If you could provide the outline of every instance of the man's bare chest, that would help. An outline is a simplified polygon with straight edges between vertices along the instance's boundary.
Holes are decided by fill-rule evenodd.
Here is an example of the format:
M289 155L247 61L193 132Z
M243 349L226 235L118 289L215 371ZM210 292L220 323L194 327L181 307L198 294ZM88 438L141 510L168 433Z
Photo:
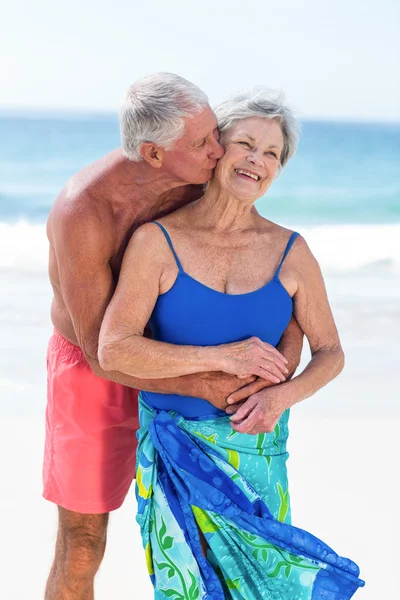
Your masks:
M117 229L115 233L115 239L114 250L113 254L110 259L109 263L115 279L117 281L119 276L125 252L130 240L132 235L139 226L136 222L127 227L124 229Z

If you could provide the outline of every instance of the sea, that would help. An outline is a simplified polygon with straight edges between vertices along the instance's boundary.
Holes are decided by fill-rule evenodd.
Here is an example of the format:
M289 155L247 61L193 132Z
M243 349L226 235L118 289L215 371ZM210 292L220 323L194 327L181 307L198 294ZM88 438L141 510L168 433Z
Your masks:
M400 415L397 374L400 355L400 123L366 123L307 121L302 123L302 133L298 151L265 196L256 203L260 213L270 219L298 231L305 237L322 268L332 306L348 359L348 389L354 389L350 403L332 392L324 402L310 402L308 410L329 416L333 414L373 416L379 414ZM1 414L42 414L45 404L45 361L46 341L51 329L49 310L51 292L47 278L48 246L44 228L48 212L60 189L70 176L120 144L118 121L115 115L21 113L0 113L0 394Z

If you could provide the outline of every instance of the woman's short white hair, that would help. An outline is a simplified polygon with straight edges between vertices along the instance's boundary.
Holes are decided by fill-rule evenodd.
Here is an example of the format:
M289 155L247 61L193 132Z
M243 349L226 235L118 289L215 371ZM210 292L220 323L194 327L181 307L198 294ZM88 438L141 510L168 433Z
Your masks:
M182 77L169 73L160 72L143 78L135 82L128 90L122 102L120 113L120 124L122 144L125 155L132 161L141 161L140 146L143 142L153 142L159 146L168 149L172 148L176 140L182 136L185 126L184 117L190 117L202 111L208 104L208 98L202 90Z
M221 133L230 128L240 120L252 117L258 117L270 119L276 119L280 121L284 142L284 146L280 160L280 168L283 168L291 157L295 154L299 137L300 128L299 124L292 111L288 106L284 104L284 98L283 94L266 88L258 87L251 90L239 92L220 104L214 109L217 119L219 129Z

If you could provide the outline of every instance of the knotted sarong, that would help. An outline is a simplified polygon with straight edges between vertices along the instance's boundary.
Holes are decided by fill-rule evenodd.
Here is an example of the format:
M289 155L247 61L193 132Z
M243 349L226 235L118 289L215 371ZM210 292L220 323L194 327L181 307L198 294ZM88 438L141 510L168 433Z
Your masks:
M237 433L231 428L229 417L189 420L174 412L152 410L139 396L139 414L141 427L138 436L136 495L138 502L137 520L140 526L148 569L155 591L155 599L190 600L348 600L364 582L358 578L359 568L354 562L337 554L323 542L311 534L290 524L290 505L286 469L289 410L283 414L273 433L254 435ZM199 530L207 542L207 557L203 553Z

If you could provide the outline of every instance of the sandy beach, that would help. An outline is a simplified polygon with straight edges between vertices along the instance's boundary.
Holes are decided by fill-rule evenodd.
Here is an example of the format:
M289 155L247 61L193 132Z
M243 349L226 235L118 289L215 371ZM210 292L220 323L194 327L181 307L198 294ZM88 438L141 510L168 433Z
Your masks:
M349 556L359 564L367 585L355 595L362 600L395 600L398 596L395 565L399 526L395 511L400 502L398 472L400 409L396 400L399 323L397 315L399 303L398 292L381 276L327 278L327 285L346 353L347 365L342 375L318 394L292 409L289 470L293 523L319 536L341 554ZM0 509L3 516L0 550L0 563L2 567L2 597L6 600L41 600L48 571L51 563L56 530L56 508L41 498L41 481L46 377L44 361L47 338L51 330L48 314L50 292L45 275L6 273L0 274L0 309L2 336L0 340L0 448L2 459ZM135 496L132 488L122 508L111 515L107 553L96 582L96 600L152 600L152 589L147 576L138 528L135 521ZM308 360L308 351L304 350L302 365Z
M305 418L294 415L291 429L289 470L294 523L319 535L338 551L356 560L367 583L366 587L357 592L356 597L365 600L393 600L397 599L396 552L399 527L394 511L400 502L400 495L395 480L395 457L398 452L398 419L371 419ZM2 458L12 456L1 479L1 510L3 518L0 552L2 571L2 599L7 600L40 600L43 596L44 583L51 562L56 526L56 509L40 497L41 491L40 475L43 426L40 419L9 417L0 422L0 446ZM153 599L152 588L147 576L138 528L135 522L135 499L132 488L123 507L111 515L107 553L96 582L96 600Z

